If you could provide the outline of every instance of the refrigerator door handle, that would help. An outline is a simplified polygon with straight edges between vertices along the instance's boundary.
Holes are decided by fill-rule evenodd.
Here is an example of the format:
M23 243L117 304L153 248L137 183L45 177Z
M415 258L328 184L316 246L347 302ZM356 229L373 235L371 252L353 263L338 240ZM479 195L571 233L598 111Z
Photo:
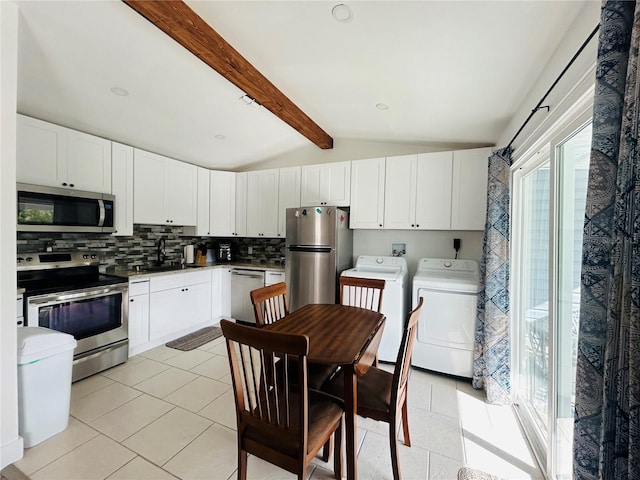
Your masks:
M289 245L288 250L294 252L308 252L325 253L329 253L333 250L331 246L325 246L303 245Z

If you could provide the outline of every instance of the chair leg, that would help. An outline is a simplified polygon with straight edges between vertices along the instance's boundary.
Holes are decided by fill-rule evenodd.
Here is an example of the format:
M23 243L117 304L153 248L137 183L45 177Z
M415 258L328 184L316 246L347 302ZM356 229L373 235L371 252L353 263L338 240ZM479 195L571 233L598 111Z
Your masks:
M343 460L342 456L343 452L342 445L342 431L343 421L341 417L340 423L334 434L335 436L334 462L334 470L336 478L340 480L342 477L342 466Z
M333 448L333 436L330 436L326 443L325 443L323 448L322 459L324 462L328 462L331 452Z
M246 480L247 476L247 452L238 448L238 474L237 476L238 480Z
M397 433L398 429L397 420L397 416L394 415L390 420L389 427L389 437L392 468L394 480L401 480L401 475L400 470L398 450L398 442Z
M402 408L402 419L404 439L404 444L409 447L411 447L411 444L409 428L408 415L407 399L406 396Z

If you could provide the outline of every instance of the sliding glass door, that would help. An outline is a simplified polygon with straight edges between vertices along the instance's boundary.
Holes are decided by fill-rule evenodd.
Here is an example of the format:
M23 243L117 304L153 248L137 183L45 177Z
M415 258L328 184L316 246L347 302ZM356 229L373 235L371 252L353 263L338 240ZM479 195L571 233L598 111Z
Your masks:
M515 400L519 414L538 459L550 477L560 479L571 479L571 449L573 425L574 386L580 295L580 273L582 253L582 237L591 137L591 123L583 117L559 134L513 172L513 241L513 274L512 287L514 331L514 384Z

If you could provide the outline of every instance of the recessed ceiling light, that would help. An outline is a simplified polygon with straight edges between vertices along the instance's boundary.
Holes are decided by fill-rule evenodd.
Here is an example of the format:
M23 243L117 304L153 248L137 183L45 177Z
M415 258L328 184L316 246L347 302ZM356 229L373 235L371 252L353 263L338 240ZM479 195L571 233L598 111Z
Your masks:
M130 93L125 89L120 87L113 87L109 90L114 94L120 96L126 96Z
M389 106L383 103L379 103L375 105L378 110L388 110L389 108Z
M226 136L221 134L217 134L213 137L217 140L223 140L227 137Z
M344 4L336 4L332 9L332 15L335 20L342 23L346 23L350 22L353 18L353 12L350 7Z

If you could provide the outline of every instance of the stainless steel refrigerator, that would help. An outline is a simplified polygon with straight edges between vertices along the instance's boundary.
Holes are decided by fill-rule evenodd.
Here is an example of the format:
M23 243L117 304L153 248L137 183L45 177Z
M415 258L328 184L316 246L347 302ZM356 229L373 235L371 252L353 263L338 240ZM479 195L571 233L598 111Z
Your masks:
M338 277L342 271L352 266L353 237L349 225L348 212L333 206L318 206L313 207L287 208L286 213L286 237L285 268L290 307L291 312L309 303L335 303L338 299Z

